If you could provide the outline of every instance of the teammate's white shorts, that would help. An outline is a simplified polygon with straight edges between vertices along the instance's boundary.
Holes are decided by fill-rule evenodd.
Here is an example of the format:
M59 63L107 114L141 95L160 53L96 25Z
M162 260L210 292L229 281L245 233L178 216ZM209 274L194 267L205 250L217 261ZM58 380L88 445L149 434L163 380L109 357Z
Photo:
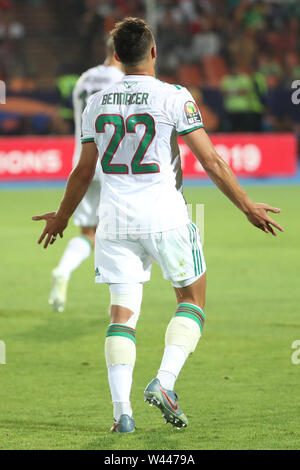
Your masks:
M96 227L98 224L98 209L100 197L100 181L96 179L93 179L84 197L76 209L74 213L73 220L75 225L82 227Z
M188 224L168 231L155 233L136 235L122 235L104 236L103 232L96 232L95 255L95 283L143 283L150 279L152 264L154 260L161 268L165 279L170 279L174 287L183 287L190 284L203 275L206 270L206 266L199 234L197 227L192 222Z

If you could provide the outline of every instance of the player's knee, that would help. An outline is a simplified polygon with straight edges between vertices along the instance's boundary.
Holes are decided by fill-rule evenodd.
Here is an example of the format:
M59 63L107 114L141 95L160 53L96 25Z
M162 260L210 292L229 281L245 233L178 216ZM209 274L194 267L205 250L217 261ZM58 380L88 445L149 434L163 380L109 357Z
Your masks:
M198 307L203 310L205 306L206 290L206 271L204 274L191 284L185 287L175 287L175 291L178 303L178 304L183 303L189 303L194 305Z
M125 324L129 327L135 329L140 313L141 304L142 300L143 284L141 282L136 284L110 284L111 302L111 319L112 323L120 323Z
M131 310L127 308L117 305L111 305L110 308L111 323L119 323L123 324L127 323L134 314L135 313Z

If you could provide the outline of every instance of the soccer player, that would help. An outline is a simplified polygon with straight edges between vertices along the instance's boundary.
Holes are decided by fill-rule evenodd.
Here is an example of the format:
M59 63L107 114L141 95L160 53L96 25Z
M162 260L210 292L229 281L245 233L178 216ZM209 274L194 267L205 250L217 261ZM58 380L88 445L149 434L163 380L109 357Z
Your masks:
M58 265L52 272L52 285L49 297L49 303L54 311L63 312L66 303L68 283L72 272L87 258L89 257L94 247L96 227L98 224L97 210L99 205L100 191L100 171L98 167L95 174L83 199L78 206L74 214L74 224L80 227L80 236L75 237L70 240L60 260ZM81 129L82 113L86 105L88 98L93 94L108 87L122 79L124 74L121 70L121 63L115 59L113 42L110 36L106 44L106 58L103 64L92 68L83 73L77 82L73 92L73 100L75 124L75 147L73 161L73 168L78 163L81 151Z
M37 243L44 241L44 248L54 243L58 234L62 235L74 210L86 192L95 171L98 154L101 161L101 192L95 253L96 283L108 283L111 295L111 320L106 333L105 354L113 406L114 425L111 430L122 433L133 432L135 427L130 400L132 376L136 355L135 330L141 307L143 283L150 279L151 264L155 260L161 267L165 278L171 280L177 299L177 308L166 329L164 354L157 375L146 387L143 398L161 410L166 421L179 428L188 425L187 418L179 406L174 384L187 358L195 349L200 338L205 320L206 267L198 230L189 218L182 191L180 159L176 136L181 134L218 188L246 215L251 223L265 232L276 235L275 229L282 231L282 227L268 215L268 211L279 213L280 209L252 201L241 187L228 165L216 152L204 129L200 113L190 93L184 87L163 83L155 78L156 47L152 32L144 20L135 18L124 18L112 32L117 59L123 64L126 75L121 82L91 97L83 114L83 147L79 161L69 178L64 196L57 211L33 217L34 220L46 220L46 225Z

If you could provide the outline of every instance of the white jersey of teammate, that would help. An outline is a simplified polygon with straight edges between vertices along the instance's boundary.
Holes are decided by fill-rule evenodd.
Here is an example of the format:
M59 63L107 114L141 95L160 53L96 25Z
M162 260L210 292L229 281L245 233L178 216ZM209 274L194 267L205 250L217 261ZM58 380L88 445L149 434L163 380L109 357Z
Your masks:
M101 194L99 210L99 232L104 233L134 234L164 232L189 223L188 211L182 193L182 175L180 157L177 141L177 134L183 135L203 126L200 113L190 93L183 87L162 82L151 76L137 75L127 75L118 83L91 97L83 114L82 125L82 143L94 141L98 148L101 165Z
M117 67L113 66L100 65L90 69L81 75L73 91L73 100L75 124L75 147L73 159L73 166L77 165L81 152L81 135L82 113L90 96L99 91L111 86L114 83L121 80L124 74ZM83 227L94 227L98 225L98 217L97 213L99 204L100 192L100 171L98 162L95 175L84 197L74 213L74 224Z
M116 82L120 81L125 74L115 66L98 65L98 66L89 69L80 76L73 91L73 102L75 126L75 147L73 159L73 166L75 166L79 159L81 151L81 138L82 114L87 102L88 98L93 94L109 87Z

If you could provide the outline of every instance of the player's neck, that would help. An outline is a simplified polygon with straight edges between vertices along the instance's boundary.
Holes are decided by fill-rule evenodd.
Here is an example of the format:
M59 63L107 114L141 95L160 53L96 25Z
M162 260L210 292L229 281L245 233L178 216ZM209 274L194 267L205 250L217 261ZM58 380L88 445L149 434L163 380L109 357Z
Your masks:
M125 75L142 75L156 77L155 71L142 71L135 69L131 69L129 70L125 70Z
M137 66L133 67L125 67L125 75L142 75L151 76L155 77L156 76L154 67L152 63L148 63L150 64L141 64Z
M103 65L108 66L112 66L116 67L121 70L121 66L120 62L119 62L113 57L107 57L104 62Z

